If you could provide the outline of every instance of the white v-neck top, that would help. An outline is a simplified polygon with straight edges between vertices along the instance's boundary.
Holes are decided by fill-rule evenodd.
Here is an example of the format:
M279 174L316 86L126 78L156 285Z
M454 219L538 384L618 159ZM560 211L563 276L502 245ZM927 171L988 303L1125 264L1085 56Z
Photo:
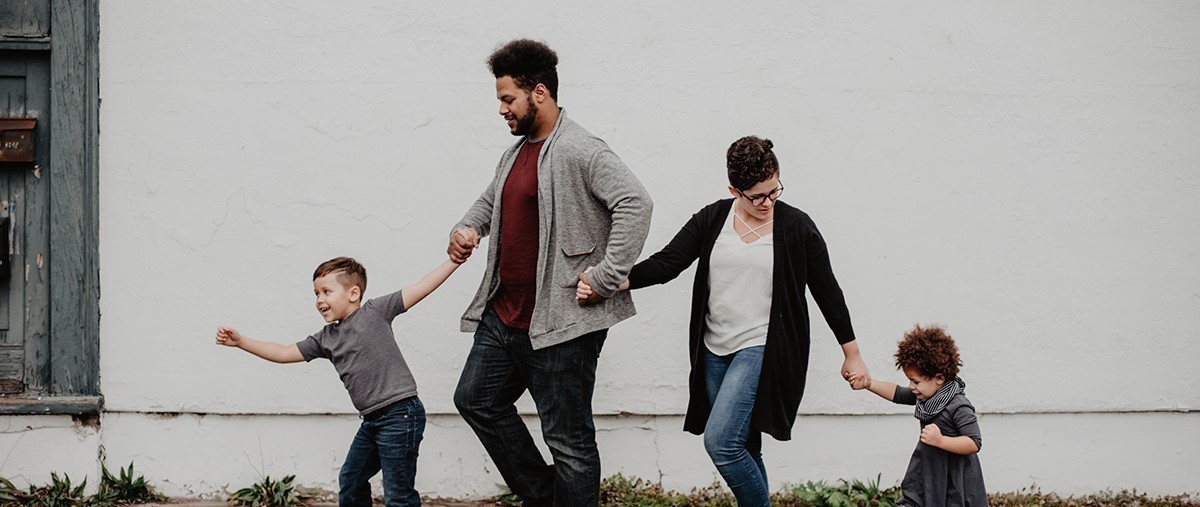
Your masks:
M757 239L747 245L734 230L735 209L731 209L728 217L715 242L710 259L708 308L704 341L709 350L719 356L728 355L748 347L766 344L773 291L772 281L773 267L773 233L766 233L761 238L750 232L747 237Z

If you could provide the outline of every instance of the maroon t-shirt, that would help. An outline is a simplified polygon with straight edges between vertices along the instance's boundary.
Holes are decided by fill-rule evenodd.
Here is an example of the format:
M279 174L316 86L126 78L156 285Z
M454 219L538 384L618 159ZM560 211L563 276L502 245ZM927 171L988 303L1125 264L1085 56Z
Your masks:
M539 243L538 185L537 162L544 140L535 143L527 142L523 145L505 182L501 198L500 246L498 271L500 284L492 303L497 315L506 326L528 331L535 303L536 291L536 273Z

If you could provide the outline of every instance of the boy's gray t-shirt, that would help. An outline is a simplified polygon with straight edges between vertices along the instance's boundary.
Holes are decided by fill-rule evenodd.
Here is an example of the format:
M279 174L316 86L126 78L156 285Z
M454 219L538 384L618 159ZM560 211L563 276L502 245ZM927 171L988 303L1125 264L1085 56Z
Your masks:
M366 301L361 308L342 320L328 324L317 333L296 344L306 362L319 357L329 359L335 367L347 390L356 409L363 415L417 394L416 383L396 343L391 324L396 316L406 311L401 291Z

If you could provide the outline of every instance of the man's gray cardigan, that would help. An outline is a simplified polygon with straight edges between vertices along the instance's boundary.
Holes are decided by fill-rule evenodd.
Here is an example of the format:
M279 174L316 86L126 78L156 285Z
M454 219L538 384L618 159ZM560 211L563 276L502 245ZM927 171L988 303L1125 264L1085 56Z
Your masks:
M537 261L536 298L529 331L533 349L538 349L558 344L597 330L606 329L636 313L629 291L617 291L640 254L650 225L652 201L638 179L604 142L567 118L565 110L561 110L555 128L542 147L538 160L539 245ZM486 236L501 223L501 194L507 177L526 138L522 138L504 153L496 169L495 177L455 227L472 227L482 236ZM465 332L474 331L498 286L499 234L489 241L486 270L477 293L462 318L461 329ZM589 266L596 266L587 276L597 294L607 298L603 304L580 306L574 301L578 274Z

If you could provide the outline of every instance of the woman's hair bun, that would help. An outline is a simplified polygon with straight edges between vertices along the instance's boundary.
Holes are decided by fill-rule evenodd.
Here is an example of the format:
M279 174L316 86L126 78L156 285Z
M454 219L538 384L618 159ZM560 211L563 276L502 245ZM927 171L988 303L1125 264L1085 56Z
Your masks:
M743 137L732 143L726 152L726 164L730 183L736 190L745 190L758 183L766 180L779 172L779 163L772 150L773 142L767 139L751 135Z

